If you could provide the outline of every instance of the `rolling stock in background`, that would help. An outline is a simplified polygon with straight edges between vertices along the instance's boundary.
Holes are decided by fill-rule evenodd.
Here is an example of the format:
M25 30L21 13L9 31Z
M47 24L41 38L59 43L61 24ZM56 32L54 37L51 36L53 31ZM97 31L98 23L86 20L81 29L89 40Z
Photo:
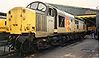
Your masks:
M0 33L5 32L6 32L6 14L4 13L0 13Z

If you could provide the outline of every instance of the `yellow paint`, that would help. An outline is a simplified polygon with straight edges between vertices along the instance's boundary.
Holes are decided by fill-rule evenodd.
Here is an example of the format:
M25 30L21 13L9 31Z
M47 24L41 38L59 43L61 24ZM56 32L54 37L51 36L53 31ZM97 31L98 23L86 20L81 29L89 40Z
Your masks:
M0 32L6 32L6 24L5 26L6 19L0 19Z
M75 17L81 18L85 18L96 17L96 15L83 15L81 16L77 16Z
M20 7L16 7L12 9L7 13L7 26L9 30L10 34L19 34L32 32L33 33L34 32L35 34L36 28L36 14L34 10L32 10L25 8ZM9 12L10 12L10 13L9 14Z

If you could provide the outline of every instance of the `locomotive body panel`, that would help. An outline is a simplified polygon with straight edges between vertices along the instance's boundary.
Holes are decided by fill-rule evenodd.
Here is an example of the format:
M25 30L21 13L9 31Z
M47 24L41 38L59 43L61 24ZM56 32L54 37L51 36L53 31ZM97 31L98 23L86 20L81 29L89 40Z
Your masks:
M57 9L58 14L56 15L58 15L57 22L58 25L57 26L58 28L57 29L58 33L66 33L66 17L65 13Z
M47 17L47 32L49 33L53 33L54 31L54 17L48 16Z

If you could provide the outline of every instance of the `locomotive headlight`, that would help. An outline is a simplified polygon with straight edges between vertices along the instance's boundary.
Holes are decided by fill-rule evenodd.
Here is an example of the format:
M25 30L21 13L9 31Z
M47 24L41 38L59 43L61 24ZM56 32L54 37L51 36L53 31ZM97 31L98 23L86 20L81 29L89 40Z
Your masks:
M35 28L36 27L32 27L33 31Z

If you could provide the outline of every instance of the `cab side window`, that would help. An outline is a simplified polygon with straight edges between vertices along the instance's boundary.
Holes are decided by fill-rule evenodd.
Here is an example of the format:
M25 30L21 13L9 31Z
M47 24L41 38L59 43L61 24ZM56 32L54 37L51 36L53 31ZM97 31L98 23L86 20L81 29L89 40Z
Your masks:
M76 19L75 22L75 24L78 24L79 23Z
M49 8L48 15L54 17L54 10L51 8Z
M59 15L59 27L65 27L65 17Z
M77 29L79 29L79 23L76 19L75 22L76 25L77 23Z

